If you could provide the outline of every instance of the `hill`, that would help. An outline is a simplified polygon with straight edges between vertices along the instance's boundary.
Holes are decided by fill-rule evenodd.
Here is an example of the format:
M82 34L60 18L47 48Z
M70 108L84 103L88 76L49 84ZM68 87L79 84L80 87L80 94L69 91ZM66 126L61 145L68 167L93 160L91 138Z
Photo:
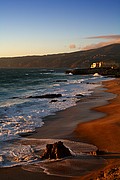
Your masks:
M75 67L84 68L89 68L92 63L95 62L99 62L101 61L108 65L111 64L113 64L120 67L120 44L113 44L111 45L105 46L97 49L93 49L84 51L80 51L69 53L65 53L49 55L39 56L32 56L14 57L0 58L0 68L77 68Z

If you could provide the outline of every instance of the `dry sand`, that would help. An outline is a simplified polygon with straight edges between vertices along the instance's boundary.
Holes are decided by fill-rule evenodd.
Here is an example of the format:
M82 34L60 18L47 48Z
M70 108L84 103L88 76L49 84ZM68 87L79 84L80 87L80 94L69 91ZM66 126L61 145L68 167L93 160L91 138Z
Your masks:
M109 104L95 108L93 109L100 112L104 112L106 115L105 117L98 119L97 120L79 124L74 132L77 137L82 141L88 142L93 144L97 146L99 149L103 150L108 151L108 155L104 157L107 161L108 165L103 169L102 168L102 172L109 172L116 167L118 168L119 167L120 169L120 79L115 80L102 83L108 88L107 92L110 92L118 95L115 99L109 101ZM79 179L95 179L100 176L100 172L98 171L93 173L89 175L85 176L82 178L76 178ZM98 178L98 179L104 179L112 180L116 178L116 179L120 179L120 170L118 173L118 177L109 176Z
M82 123L78 125L75 131L76 135L82 140L84 140L96 145L99 149L103 149L110 152L120 152L120 79L117 79L117 80L105 82L104 83L108 89L107 91L113 93L117 94L117 98L110 100L108 105L103 106L95 108L93 109L96 110L99 112L103 112L106 113L105 117L103 118L97 119L97 120L85 123Z
M120 109L120 79L117 79L113 81L104 82L105 86L110 90L108 91L117 94L117 98L110 100L108 105L107 100L113 97L110 93L105 93L102 88L97 88L93 95L88 98L84 99L75 106L64 111L58 112L56 115L45 118L45 125L41 128L37 128L36 133L29 137L32 138L36 138L40 139L47 138L57 138L74 140L78 140L78 141L90 143L96 145L100 149L106 150L113 153L120 153L120 133L119 129L120 123L120 119L119 115ZM42 169L38 172L32 172L26 171L20 167L13 167L15 168L0 169L0 180L16 180L14 179L23 180L27 180L27 179L31 180L36 179L47 180L71 179L68 177L50 176L43 173ZM87 172L89 175L81 177L77 177L77 179L89 179L92 177L96 177L99 172L95 169L101 167L101 165L97 166L93 163ZM109 166L114 165L115 163L119 164L119 155L114 154L114 156L110 155L110 157L107 156L107 163L109 163ZM93 108L99 106L99 108ZM90 160L86 162L89 163Z

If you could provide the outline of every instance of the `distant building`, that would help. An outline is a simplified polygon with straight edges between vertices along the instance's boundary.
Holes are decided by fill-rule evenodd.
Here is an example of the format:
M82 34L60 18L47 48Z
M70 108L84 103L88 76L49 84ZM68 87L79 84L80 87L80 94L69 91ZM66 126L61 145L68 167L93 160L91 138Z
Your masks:
M92 63L91 68L98 68L102 67L103 62L95 62L97 63Z

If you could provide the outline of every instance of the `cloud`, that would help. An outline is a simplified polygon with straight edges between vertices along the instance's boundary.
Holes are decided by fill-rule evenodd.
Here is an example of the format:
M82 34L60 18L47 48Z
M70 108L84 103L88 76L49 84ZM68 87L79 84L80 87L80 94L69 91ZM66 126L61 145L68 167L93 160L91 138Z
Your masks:
M76 45L74 44L70 44L69 47L71 49L75 49L76 47Z
M105 35L101 36L96 36L88 37L85 39L120 39L120 35Z
M93 49L101 47L112 44L116 43L120 43L120 35L108 35L106 36L95 36L85 38L87 39L108 39L108 41L101 42L94 44L96 43L88 45L82 48L84 50Z

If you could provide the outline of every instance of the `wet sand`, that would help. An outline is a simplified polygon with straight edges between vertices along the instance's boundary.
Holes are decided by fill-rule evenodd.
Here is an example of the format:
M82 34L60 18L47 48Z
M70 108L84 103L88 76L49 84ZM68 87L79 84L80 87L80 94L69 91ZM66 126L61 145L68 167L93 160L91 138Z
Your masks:
M67 139L77 141L85 142L96 145L99 149L103 149L108 151L115 152L115 153L120 152L120 143L119 137L120 139L119 122L119 107L120 98L119 94L116 99L110 100L108 105L108 100L116 96L109 93L103 91L102 87L98 87L95 91L92 96L85 98L78 102L76 106L70 108L63 111L58 112L56 115L50 116L44 119L45 123L43 127L36 129L36 133L35 133L28 138L45 139L43 138L52 139L58 138L61 139ZM31 180L36 179L47 180L47 179L51 180L53 179L57 180L62 179L72 179L69 177L61 177L52 175L52 176L44 174L42 169L37 172L30 172L25 170L21 167L16 167L12 168L7 168L0 169L0 179L4 180L11 179L9 180L20 179L27 179ZM103 83L106 85L110 92L117 94L120 93L119 79ZM92 165L86 170L89 175L92 171L92 175L97 172L96 169L101 167L101 164L96 167L96 163ZM64 167L62 163L62 168L61 170L62 172ZM77 179L81 179L83 177L77 177ZM80 163L77 164L79 171L79 167ZM90 159L87 163L89 163ZM94 108L99 107L100 108Z

